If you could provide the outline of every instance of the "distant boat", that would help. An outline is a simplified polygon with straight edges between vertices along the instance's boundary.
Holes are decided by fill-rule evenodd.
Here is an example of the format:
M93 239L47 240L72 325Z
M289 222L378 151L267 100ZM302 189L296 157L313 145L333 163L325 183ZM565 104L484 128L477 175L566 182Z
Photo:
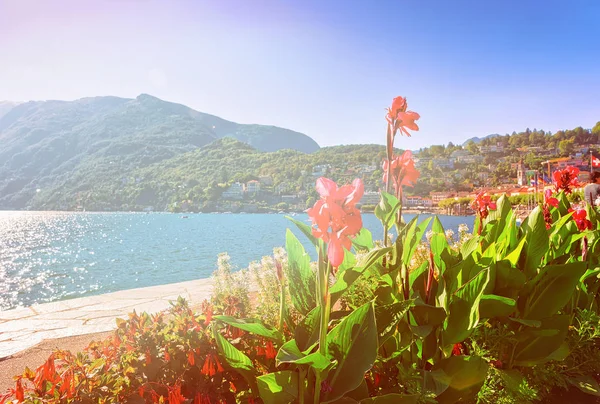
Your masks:
M182 216L181 218L185 219L189 217L187 216Z

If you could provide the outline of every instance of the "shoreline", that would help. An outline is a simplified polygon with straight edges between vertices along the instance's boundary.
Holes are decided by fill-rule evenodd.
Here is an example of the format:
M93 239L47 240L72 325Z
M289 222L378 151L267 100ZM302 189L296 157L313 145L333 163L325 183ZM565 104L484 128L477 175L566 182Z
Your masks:
M212 277L196 280L130 289L86 297L53 301L49 303L35 304L29 307L0 311L0 361L48 340L53 339L106 332L116 329L115 319L126 318L131 311L155 313L169 309L171 301L175 301L180 296L186 299L192 306L200 304L204 299L210 299L213 290Z

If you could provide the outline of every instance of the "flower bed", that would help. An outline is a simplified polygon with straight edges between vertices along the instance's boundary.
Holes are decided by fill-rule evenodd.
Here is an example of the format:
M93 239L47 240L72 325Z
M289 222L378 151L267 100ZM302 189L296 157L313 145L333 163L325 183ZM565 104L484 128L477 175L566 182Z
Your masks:
M395 135L417 129L418 114L408 111L405 98L397 97L388 112L385 190L374 212L386 229L380 243L363 227L357 204L363 191L360 179L341 187L324 177L316 181L320 199L308 213L313 226L291 219L302 236L308 238L319 254L313 264L294 232L287 230L285 251L245 272L232 275L223 256L213 299L197 315L181 300L174 306L171 317L132 314L128 321L120 321L113 338L89 346L88 355L57 351L37 371L25 370L9 395L22 402L302 403L532 402L544 399L554 388L576 388L593 396L600 395L596 377L600 370L598 296L600 289L600 225L597 212L591 207L573 210L566 196L573 184L571 171L555 174L556 188L518 227L512 207L505 196L495 201L481 193L472 204L478 215L471 235L461 228L458 241L446 232L438 219L402 221L402 187L413 185L418 176L409 154L394 156ZM248 290L249 278L260 287L252 305ZM395 226L397 237L390 238L387 231Z

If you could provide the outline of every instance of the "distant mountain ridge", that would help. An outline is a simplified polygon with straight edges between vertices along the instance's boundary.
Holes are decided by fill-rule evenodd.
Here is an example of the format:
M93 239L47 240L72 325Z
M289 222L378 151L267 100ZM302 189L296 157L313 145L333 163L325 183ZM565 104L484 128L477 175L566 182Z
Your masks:
M318 151L320 146L311 138L298 132L273 126L240 124L194 110L183 105L167 102L143 93L135 99L129 99L109 96L85 98L74 101L32 101L19 104L4 102L0 105L0 208L18 209L26 206L40 188L55 187L66 182L80 181L84 190L97 175L120 175L204 146L222 137L232 137L261 151L275 151L283 149L291 149L306 153Z
M468 143L472 141L477 144L478 144L485 139L501 136L500 134L492 134L482 137L473 137L468 139L462 143L462 145L463 147L467 145Z

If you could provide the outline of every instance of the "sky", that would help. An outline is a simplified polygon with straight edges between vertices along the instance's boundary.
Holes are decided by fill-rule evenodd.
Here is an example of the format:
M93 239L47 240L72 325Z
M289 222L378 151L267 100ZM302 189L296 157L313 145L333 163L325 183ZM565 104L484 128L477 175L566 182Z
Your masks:
M414 149L433 144L461 143L470 137L538 128L550 131L578 127L591 128L600 118L600 1L527 1L431 0L411 1L263 0L165 1L137 0L0 0L0 100L20 101L53 99L70 100L91 96L110 95L133 98L143 92L239 123L257 123L281 126L308 134L322 146L364 143L385 143L385 109L396 95L408 98L409 109L420 113L419 130L410 138L398 138L396 147Z

